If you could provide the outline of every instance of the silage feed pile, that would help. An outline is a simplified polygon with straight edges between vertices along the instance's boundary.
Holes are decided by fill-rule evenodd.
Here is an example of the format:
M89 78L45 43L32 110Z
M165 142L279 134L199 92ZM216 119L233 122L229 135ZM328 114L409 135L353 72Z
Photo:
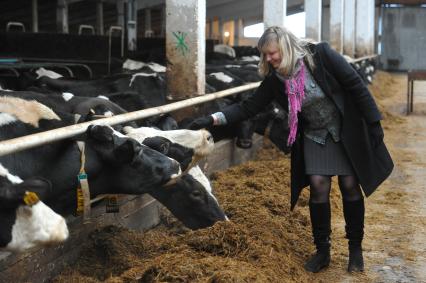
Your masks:
M212 227L195 231L186 229L170 215L166 215L162 225L144 233L137 232L113 226L106 227L92 234L82 255L76 264L63 272L53 282L130 282L134 281L145 282L308 282L310 277L303 269L303 263L313 250L306 192L302 195L298 207L291 213L289 204L290 194L289 184L290 160L270 145L259 152L258 159L213 175L211 179L216 195L231 221L217 223ZM333 208L341 207L337 191L333 189Z
M265 146L258 154L257 159L215 174L210 177L216 196L229 218L230 222L219 222L212 227L195 231L191 231L185 228L169 214L165 214L161 225L144 233L136 232L120 227L108 226L92 234L76 264L65 269L53 282L313 282L324 282L339 278L339 274L329 273L321 277L306 273L302 266L304 262L314 250L312 241L308 207L308 189L304 190L294 211L290 211L290 159L267 142ZM332 239L337 238L332 247L332 266L344 272L347 261L347 249L342 227L337 231L333 230ZM338 221L341 227L342 215L340 194L334 180L331 196L333 222ZM377 98L381 99L380 92L386 91L377 82L372 91ZM396 118L384 112L386 118L396 123ZM385 83L391 83L384 72L381 76ZM357 275L354 282L363 281L363 274Z

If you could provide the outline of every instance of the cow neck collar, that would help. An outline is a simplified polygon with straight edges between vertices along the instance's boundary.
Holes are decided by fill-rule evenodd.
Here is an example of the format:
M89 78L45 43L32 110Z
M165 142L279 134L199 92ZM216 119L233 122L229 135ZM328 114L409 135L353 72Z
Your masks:
M80 162L81 166L77 177L78 181L77 190L77 206L76 211L77 215L83 215L83 219L86 223L89 220L91 211L90 190L88 182L88 177L85 171L85 163L86 159L85 150L85 143L82 141L76 141L80 152Z

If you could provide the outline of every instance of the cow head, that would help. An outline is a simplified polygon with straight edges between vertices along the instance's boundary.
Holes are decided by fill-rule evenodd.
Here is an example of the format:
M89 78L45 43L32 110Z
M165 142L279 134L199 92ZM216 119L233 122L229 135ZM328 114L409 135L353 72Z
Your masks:
M0 164L0 248L13 251L21 251L38 246L63 242L67 239L69 234L65 219L43 203L41 200L47 198L52 189L49 181L43 178L33 178L23 181L18 177L11 174Z
M190 168L194 154L194 150L190 148L185 147L179 144L171 142L171 141L163 137L155 136L157 137L153 137L147 138L143 141L143 144L179 162L181 168L184 172Z
M208 131L204 130L192 131L194 130L181 130L163 131L147 127L142 127L135 129L130 127L126 127L123 129L127 136L131 137L143 143L146 138L158 137L162 137L168 139L171 143L180 145L184 147L193 151L193 155L191 161L190 167L194 165L202 158L208 155L213 151L214 147L214 143L212 135Z
M155 187L168 184L174 183L181 173L181 169L178 162L140 143L134 139L127 137L107 126L96 125L88 127L87 134L87 143L100 157L107 166L104 172L104 176L98 176L98 181L116 192L131 194L138 194L143 193Z
M170 212L186 226L191 229L198 229L212 226L215 222L220 221L227 220L226 215L220 207L212 192L210 184L207 178L197 165L189 170L188 174L183 175L177 182L177 183L169 187L155 190L149 193L166 207L170 210Z

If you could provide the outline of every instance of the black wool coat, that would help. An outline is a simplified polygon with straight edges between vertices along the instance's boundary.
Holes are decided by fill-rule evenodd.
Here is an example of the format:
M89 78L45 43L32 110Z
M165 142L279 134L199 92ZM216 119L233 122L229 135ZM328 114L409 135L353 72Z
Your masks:
M316 81L326 95L332 99L342 116L341 141L345 151L353 167L359 182L366 196L371 195L380 184L389 176L393 169L393 163L390 155L384 143L379 144L374 149L367 130L367 124L380 121L382 117L374 100L367 87L357 73L340 54L331 48L328 43L309 44L315 64L312 74ZM274 98L284 109L288 109L288 101L284 84L274 75L268 75L263 81L253 96L240 104L233 104L223 111L228 123L232 123L249 118L261 112ZM303 139L300 134L303 130L303 120L299 118L297 138L291 149L291 209L293 209L303 188L309 185L309 179L305 173Z

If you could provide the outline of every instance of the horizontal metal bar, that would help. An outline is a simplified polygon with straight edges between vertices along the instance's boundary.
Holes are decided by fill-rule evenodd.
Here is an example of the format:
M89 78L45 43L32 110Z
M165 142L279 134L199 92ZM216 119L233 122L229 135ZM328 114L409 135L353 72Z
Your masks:
M256 82L221 91L192 98L177 102L172 103L165 105L137 111L131 112L93 121L77 124L55 129L39 133L16 138L0 142L0 156L28 149L45 144L65 139L84 133L89 125L115 125L145 118L178 110L187 107L203 103L227 96L237 93L257 88L260 84L260 82Z
M353 59L351 62L352 63L356 63L364 60L371 59L378 57L378 55L376 54L372 55L369 55Z

